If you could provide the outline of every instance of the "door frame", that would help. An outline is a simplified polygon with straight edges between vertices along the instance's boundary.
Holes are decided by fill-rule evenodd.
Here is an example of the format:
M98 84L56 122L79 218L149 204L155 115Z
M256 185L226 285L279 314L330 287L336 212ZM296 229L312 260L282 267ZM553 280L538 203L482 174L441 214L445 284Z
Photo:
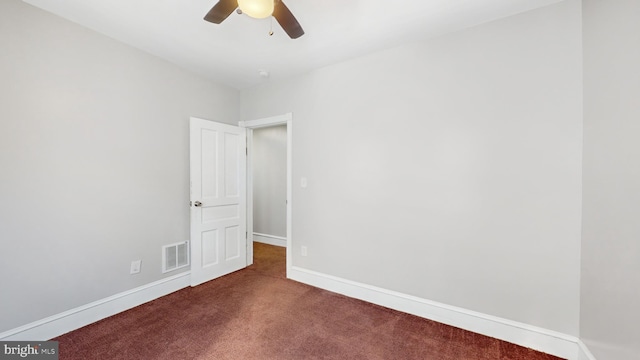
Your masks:
M253 264L253 175L252 171L253 159L251 155L253 136L252 130L260 128L282 125L286 125L287 129L287 154L286 165L287 169L286 180L286 246L286 273L288 279L292 265L292 164L292 113L286 113L286 114L264 118L239 122L239 126L248 129L247 134L247 179L246 183L247 189L247 222L246 226L247 232L247 265Z

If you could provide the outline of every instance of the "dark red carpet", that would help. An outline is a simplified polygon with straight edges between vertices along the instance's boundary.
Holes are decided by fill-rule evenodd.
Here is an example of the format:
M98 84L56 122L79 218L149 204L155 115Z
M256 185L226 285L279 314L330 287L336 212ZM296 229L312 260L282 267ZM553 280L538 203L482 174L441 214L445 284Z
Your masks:
M256 243L254 247L255 264L248 268L209 282L194 288L187 288L56 338L60 347L60 359L277 359L399 359L468 360L537 360L558 358L508 343L301 284L285 279L285 249Z

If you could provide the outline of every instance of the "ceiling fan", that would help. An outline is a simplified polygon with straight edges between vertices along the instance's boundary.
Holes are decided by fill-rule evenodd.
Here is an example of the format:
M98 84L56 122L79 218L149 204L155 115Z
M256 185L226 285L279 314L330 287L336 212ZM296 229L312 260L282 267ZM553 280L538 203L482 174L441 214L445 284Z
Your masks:
M304 31L299 23L285 4L280 0L219 0L205 16L204 20L217 24L219 24L223 21L238 7L240 12L255 18L265 18L272 15L291 39L296 39L303 35Z

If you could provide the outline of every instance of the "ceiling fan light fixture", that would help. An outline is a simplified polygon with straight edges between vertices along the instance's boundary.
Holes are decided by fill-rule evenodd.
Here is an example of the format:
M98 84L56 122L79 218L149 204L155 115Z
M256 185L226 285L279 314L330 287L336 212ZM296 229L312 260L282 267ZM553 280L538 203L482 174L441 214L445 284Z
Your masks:
M238 0L237 2L240 9L244 13L251 17L260 19L268 17L272 15L274 10L274 0Z

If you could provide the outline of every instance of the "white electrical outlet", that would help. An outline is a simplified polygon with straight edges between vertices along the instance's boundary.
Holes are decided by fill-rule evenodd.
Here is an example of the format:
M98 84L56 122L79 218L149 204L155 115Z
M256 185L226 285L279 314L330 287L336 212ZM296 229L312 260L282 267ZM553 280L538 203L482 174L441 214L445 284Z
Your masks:
M140 272L141 270L141 260L136 260L131 262L130 274L135 274Z
M305 246L301 246L301 255L303 256L307 256L308 252L307 251L307 247Z

